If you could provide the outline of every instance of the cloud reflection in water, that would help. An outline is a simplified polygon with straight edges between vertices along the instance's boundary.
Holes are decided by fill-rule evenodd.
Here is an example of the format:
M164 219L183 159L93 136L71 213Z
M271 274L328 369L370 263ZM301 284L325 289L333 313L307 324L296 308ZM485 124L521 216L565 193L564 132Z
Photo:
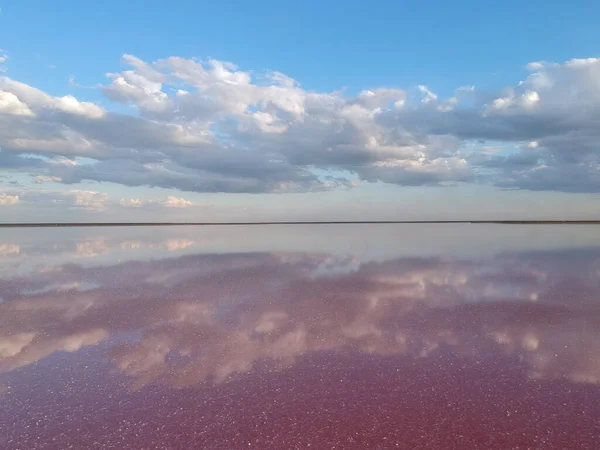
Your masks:
M58 269L8 277L1 281L0 328L0 371L9 372L29 365L59 351L72 352L104 342L109 344L106 357L119 372L126 375L135 389L151 384L175 387L194 386L206 381L219 384L244 376L263 363L277 370L293 368L301 358L319 352L389 356L412 360L437 357L449 352L477 363L484 358L509 356L533 379L564 379L579 383L600 383L600 247L586 250L561 250L500 254L478 258L442 256L409 257L363 262L353 256L301 252L265 253L196 254L91 267L68 263Z

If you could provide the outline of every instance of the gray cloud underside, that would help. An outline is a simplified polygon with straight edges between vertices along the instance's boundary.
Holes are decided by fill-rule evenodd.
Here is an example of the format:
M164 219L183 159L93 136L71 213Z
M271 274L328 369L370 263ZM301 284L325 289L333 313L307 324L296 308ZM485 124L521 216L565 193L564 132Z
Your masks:
M530 75L515 87L495 92L481 92L472 88L458 88L452 98L442 99L421 85L422 101L408 100L406 91L398 89L374 89L349 97L338 92L322 93L303 90L296 81L274 71L254 77L230 64L212 60L207 62L173 57L148 63L126 54L122 61L131 68L120 73L108 74L110 83L100 87L107 99L133 107L131 115L107 111L94 103L79 101L71 96L55 97L6 77L0 79L0 167L39 176L57 177L68 184L85 180L108 181L131 186L156 186L196 192L306 192L353 186L351 179L405 185L435 185L458 182L479 182L506 188L576 192L600 192L600 159L598 149L600 129L600 59L591 58L567 61L563 64L530 63ZM486 141L505 148L500 150L485 145Z

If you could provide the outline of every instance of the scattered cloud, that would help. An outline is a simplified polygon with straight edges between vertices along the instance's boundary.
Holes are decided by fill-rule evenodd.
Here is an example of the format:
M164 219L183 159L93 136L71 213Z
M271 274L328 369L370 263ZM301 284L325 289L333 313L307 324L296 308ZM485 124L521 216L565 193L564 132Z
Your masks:
M157 199L152 199L130 198L122 198L120 201L120 205L125 207L138 208L146 206L158 206L169 207L182 208L192 206L193 204L192 202L183 198L179 197L172 196L168 196L165 200Z
M18 204L20 200L19 196L17 195L9 195L1 193L0 194L0 206L13 205Z
M49 207L53 208L60 207L91 212L119 211L115 207L134 208L187 208L197 205L193 202L182 197L170 196L163 198L129 198L113 199L106 193L101 191L76 189L66 190L36 189L29 187L27 188L10 188L0 191L0 206L6 206L19 204L24 206L33 205L37 208ZM54 183L60 183L61 179L55 176L39 175L34 178L35 184Z
M180 197L168 196L167 199L161 204L167 207L174 207L178 208L191 206L193 204L192 202Z
M134 198L122 198L120 201L120 205L126 207L131 207L135 208L144 206L144 205L148 204L148 201L144 199Z
M105 115L105 110L93 103L89 102L80 102L75 97L68 95L61 97L54 97L28 85L11 79L7 77L0 77L0 93L3 93L5 97L16 98L19 103L24 105L38 117L41 113L42 119L50 114L54 112L63 113L66 115L64 119L68 117L78 117L90 119L99 119Z
M108 195L105 193L95 191L79 190L73 190L68 193L69 196L72 196L72 200L75 206L90 210L103 210L106 206L108 199Z
M41 189L30 189L10 189L3 193L0 193L0 203L3 199L6 204L13 204L20 203L25 205L32 204L39 208L61 206L67 208L83 209L89 211L103 211L110 203L108 194L99 191L83 190L78 190L56 191ZM56 181L45 178L40 182Z
M19 170L31 165L25 156L34 154L54 158L88 157L90 164L64 165L43 161L27 171L35 176L53 176L67 184L85 181L107 181L128 186L154 186L192 192L289 193L351 188L361 181L409 185L440 185L459 182L485 183L504 188L582 192L600 192L600 158L597 147L600 117L599 58L575 59L561 63L536 62L528 65L529 76L518 84L493 92L482 92L471 86L458 87L452 97L442 98L426 85L417 86L420 99L414 102L404 89L369 89L348 97L339 92L316 92L303 89L299 82L275 71L258 76L221 60L203 61L174 57L148 62L131 55L122 56L126 70L107 74L108 82L100 88L110 101L131 106L137 113L125 116L71 96L55 97L7 77L0 78L0 164L10 156L11 169ZM487 140L513 147L517 152L491 155L485 151ZM324 179L322 172L335 174ZM72 76L69 84L79 86Z
M15 115L20 116L33 116L34 114L32 111L27 105L20 101L18 97L14 93L0 91L0 113Z

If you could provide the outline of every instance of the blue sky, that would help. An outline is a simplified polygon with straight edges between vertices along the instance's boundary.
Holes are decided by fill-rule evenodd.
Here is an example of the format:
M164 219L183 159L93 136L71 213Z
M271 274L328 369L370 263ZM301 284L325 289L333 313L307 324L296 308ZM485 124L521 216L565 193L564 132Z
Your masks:
M158 215L183 220L200 219L402 219L599 217L600 161L596 131L600 112L599 55L600 30L596 22L600 9L598 2L507 1L490 4L477 1L383 2L255 2L129 1L125 2L41 1L1 2L0 41L5 81L0 87L0 184L3 220L41 220L57 216L77 220L121 217L148 220ZM154 144L165 133L174 139ZM271 76L281 73L295 82ZM32 154L41 162L31 165Z
M352 91L381 86L403 87L425 83L448 93L461 84L500 86L512 83L525 73L524 64L539 60L560 61L597 55L600 32L597 26L598 3L593 1L580 1L567 5L558 1L505 1L492 4L476 1L382 1L377 8L363 1L328 2L232 1L227 2L130 0L126 2L109 1L104 3L59 0L55 2L24 0L3 5L1 39L19 64L14 73L27 80L65 90L68 86L39 72L46 64L54 64L58 74L65 76L76 74L83 82L96 83L104 72L119 69L119 57L127 52L147 61L174 55L186 57L214 58L233 62L246 70L274 69L299 80L305 88L330 91L347 86Z

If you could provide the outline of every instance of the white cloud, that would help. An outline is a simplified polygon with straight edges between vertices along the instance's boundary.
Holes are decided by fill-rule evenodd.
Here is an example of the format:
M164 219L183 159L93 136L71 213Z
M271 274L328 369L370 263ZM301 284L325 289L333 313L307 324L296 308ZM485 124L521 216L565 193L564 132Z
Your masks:
M148 201L144 199L134 198L122 198L120 201L120 205L126 207L135 207L133 208L141 207L149 203L148 202Z
M121 198L120 202L119 202L121 206L133 208L140 208L146 206L178 207L179 208L192 206L194 204L192 202L183 198L179 197L172 196L168 196L165 200L157 199L152 199L130 198Z
M522 96L523 105L526 107L532 107L536 105L540 100L540 95L535 91L526 91Z
M546 63L542 61L538 61L536 62L531 62L526 65L527 70L532 71L538 71L544 69L544 68L546 65Z
M18 195L11 195L0 193L0 206L14 205L19 203L20 199Z
M161 204L167 207L176 207L178 208L183 207L187 207L192 205L192 202L180 197L170 196L168 196L166 200L163 202Z
M438 97L437 94L433 93L427 86L423 85L419 85L418 87L419 91L423 94L422 102L428 104L426 103L431 103L437 101Z
M73 196L74 200L74 204L76 207L80 207L91 210L103 210L105 207L108 200L108 195L105 193L95 191L79 190L73 190L67 194Z
M89 102L79 102L76 98L71 95L68 95L63 97L55 97L52 102L52 107L71 114L80 115L91 118L99 118L103 116L105 112L101 107Z
M53 97L41 91L26 84L18 82L6 77L0 77L0 92L11 94L16 97L20 104L24 104L31 110L37 114L54 110L85 117L92 119L97 119L103 117L105 113L104 109L91 102L80 102L75 97L68 95L61 97Z
M112 182L130 186L155 186L183 191L260 193L308 192L351 187L361 181L392 183L402 185L437 185L441 183L479 181L504 187L593 192L600 192L600 155L597 148L600 125L600 60L595 58L569 60L563 64L540 62L529 64L530 75L519 84L494 92L480 92L470 85L457 88L452 97L442 99L426 85L418 86L422 101L411 100L402 89L373 88L348 97L339 92L316 92L303 89L297 81L275 71L261 75L239 69L231 63L214 60L203 62L174 56L148 63L130 55L123 55L123 63L130 67L122 72L108 74L109 83L100 89L109 99L135 107L136 115L114 114L93 103L81 101L72 96L55 97L7 77L0 78L0 164L69 184L87 180ZM496 141L528 153L506 156L488 154L480 140ZM73 160L80 156L91 159L90 163L69 165L45 160L27 160L20 156L34 154ZM353 176L337 175L326 179L317 173L331 170ZM168 201L171 205L184 206L186 202ZM536 141L538 147L529 147L524 143ZM124 206L140 206L126 201Z
M88 211L102 211L111 204L108 194L102 192L87 190L54 191L42 189L34 189L30 188L18 190L8 190L4 193L0 193L0 199L8 199L6 204L24 203L22 204L34 205L38 208L45 207L59 207L81 209Z
M144 62L131 55L123 55L123 63L133 66L136 70L129 70L119 74L106 74L113 81L110 85L103 88L103 91L109 99L124 103L131 102L148 111L160 111L166 109L170 103L168 96L162 90L162 83L166 77L162 74Z

